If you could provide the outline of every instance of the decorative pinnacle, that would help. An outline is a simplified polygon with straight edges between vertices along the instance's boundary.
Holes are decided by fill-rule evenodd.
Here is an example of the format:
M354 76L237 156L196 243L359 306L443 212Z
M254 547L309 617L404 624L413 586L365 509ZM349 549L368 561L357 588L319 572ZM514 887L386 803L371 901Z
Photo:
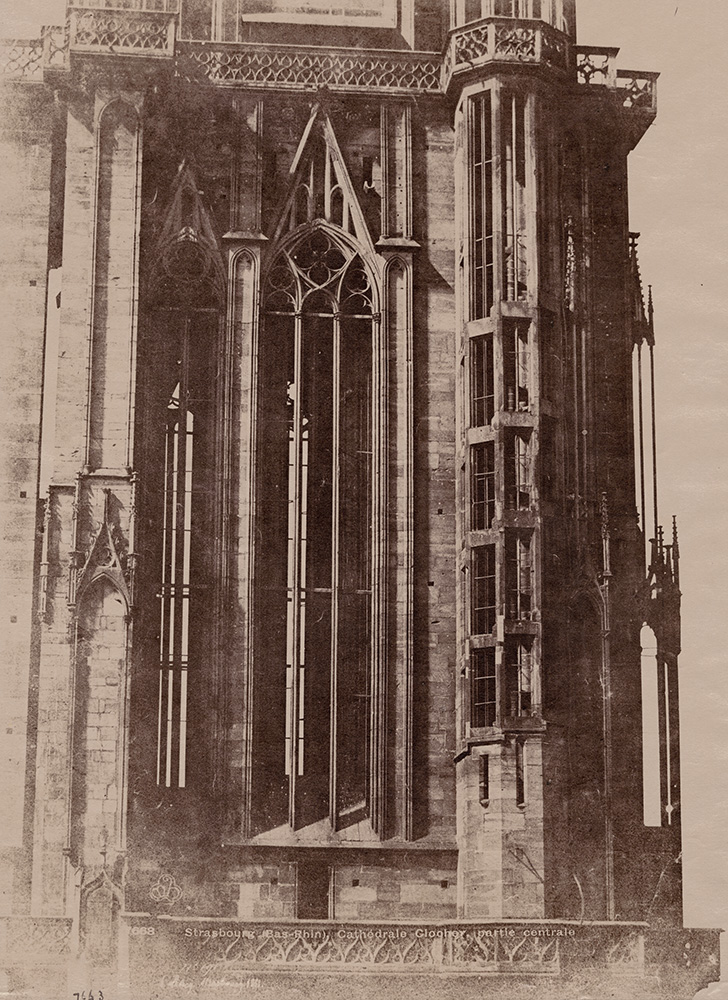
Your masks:
M680 582L679 560L680 558L677 522L677 518L673 514L673 522L672 551L673 579L675 584L679 590Z
M50 487L42 499L43 519L43 527L44 533L47 533L49 528L51 517L51 502Z
M647 339L650 346L654 346L655 342L654 313L654 307L652 286L651 283L648 287L647 322Z
M639 345L645 340L652 344L650 332L650 323L646 314L638 251L638 242L640 234L632 231L629 235L629 254L631 273L633 304L633 332L634 342Z
M601 499L601 522L602 544L603 569L602 576L605 582L611 577L610 536L609 531L609 514L607 493L603 491Z

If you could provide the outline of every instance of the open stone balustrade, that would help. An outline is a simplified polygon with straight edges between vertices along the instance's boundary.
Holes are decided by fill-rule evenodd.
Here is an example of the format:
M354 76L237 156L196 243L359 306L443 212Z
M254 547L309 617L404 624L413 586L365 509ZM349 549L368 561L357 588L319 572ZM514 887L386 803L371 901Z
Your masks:
M468 75L490 63L526 63L573 76L580 85L614 93L615 99L629 111L655 113L657 73L616 70L617 48L571 46L567 36L544 21L489 17L451 31L443 53L388 49L361 51L310 46L178 40L177 13L171 0L146 0L140 5L121 8L81 6L69 7L67 25L45 27L40 40L13 40L0 42L0 79L42 82L49 75L68 70L73 57L83 55L103 58L109 55L165 60L173 64L176 75L182 79L219 86L308 90L325 86L334 91L344 92L442 95Z

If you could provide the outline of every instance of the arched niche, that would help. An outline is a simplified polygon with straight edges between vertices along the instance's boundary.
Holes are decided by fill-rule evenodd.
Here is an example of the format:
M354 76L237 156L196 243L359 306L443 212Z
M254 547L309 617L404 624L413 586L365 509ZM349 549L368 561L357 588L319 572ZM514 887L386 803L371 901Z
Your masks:
M115 966L117 957L118 926L119 913L123 906L123 900L121 890L109 877L105 870L81 889L81 909L80 943L84 959L95 968L109 968Z

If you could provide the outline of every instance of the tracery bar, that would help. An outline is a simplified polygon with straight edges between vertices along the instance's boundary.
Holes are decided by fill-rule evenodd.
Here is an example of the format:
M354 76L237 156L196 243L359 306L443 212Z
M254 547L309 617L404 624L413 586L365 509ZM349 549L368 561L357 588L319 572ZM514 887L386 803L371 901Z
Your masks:
M157 733L157 784L185 788L187 773L187 713L190 623L193 481L194 457L194 415L189 408L190 324L185 320L179 361L179 380L168 404L164 453L165 457L160 606L160 676Z

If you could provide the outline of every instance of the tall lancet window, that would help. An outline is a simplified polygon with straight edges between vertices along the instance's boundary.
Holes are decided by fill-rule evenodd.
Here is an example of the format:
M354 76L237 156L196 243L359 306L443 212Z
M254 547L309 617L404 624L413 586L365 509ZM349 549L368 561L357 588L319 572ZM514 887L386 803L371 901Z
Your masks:
M365 819L369 812L369 773L378 736L370 708L377 671L372 670L371 621L373 598L372 555L373 533L372 457L374 436L372 412L374 289L362 259L327 227L313 226L276 256L265 283L259 355L256 534L255 679L254 826L264 830L286 822L297 828L328 818L335 829Z
M161 739L163 698L160 691L158 730L157 782L162 783L162 765L164 765L164 783L169 786L172 779L172 744L175 664L179 664L179 750L177 766L177 781L182 788L186 782L187 675L189 659L190 568L192 513L192 479L194 455L194 413L181 401L182 385L178 382L169 403L165 441L163 537L161 570L162 584L160 599L160 687L168 686L166 728L164 746Z
M151 500L157 507L161 531L158 540L158 675L156 780L161 787L186 788L191 762L199 770L203 746L209 743L200 731L210 684L209 646L211 630L215 507L214 485L215 425L215 329L210 316L180 318L174 312L168 317L169 325L166 349L160 350L156 361L167 377L160 381L155 427L159 462Z
M181 164L154 249L154 261L146 296L142 338L140 342L138 427L142 475L142 599L139 603L147 657L157 665L137 681L137 702L155 736L155 762L148 767L159 789L208 789L211 783L209 766L214 750L215 690L218 648L214 633L219 616L220 553L215 543L220 534L222 493L218 473L223 446L221 417L224 401L220 344L221 266L211 217L203 204L191 166ZM157 709L152 723L152 703Z
M492 94L488 90L473 101L470 126L471 163L470 180L471 218L471 262L470 319L476 319L489 316L494 302L494 229L493 174L494 168Z
M526 299L528 279L526 215L526 143L525 100L520 94L505 94L502 103L502 111L504 127L503 146L503 225L505 258L504 277L505 299L514 301Z

